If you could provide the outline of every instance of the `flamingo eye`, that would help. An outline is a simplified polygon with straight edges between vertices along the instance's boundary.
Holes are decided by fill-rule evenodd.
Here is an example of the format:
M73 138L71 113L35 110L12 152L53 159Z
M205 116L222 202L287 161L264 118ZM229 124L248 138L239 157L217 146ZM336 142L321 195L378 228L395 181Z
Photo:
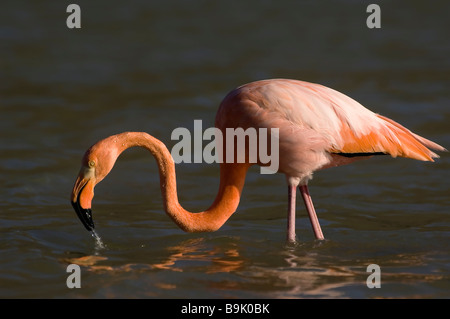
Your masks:
M88 162L88 166L91 168L93 168L95 165L95 161L91 160Z

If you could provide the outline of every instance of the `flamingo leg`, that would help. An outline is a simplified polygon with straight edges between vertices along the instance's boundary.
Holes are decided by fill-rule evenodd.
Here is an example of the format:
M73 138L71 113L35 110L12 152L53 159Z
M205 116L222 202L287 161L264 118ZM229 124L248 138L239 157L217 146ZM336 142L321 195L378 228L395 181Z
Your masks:
M295 227L296 204L296 186L288 185L288 206L287 227L287 241L290 242L296 242Z
M300 185L299 188L305 204L311 223L316 239L323 240L324 238L318 218L316 213L314 207L307 185Z

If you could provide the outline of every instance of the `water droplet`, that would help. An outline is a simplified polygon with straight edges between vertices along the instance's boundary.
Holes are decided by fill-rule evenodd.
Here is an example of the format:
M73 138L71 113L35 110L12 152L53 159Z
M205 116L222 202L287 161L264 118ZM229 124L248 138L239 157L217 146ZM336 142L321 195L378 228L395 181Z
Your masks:
M92 230L91 233L92 237L95 239L96 249L105 249L106 247L106 246L103 242L99 235L94 231L96 230Z

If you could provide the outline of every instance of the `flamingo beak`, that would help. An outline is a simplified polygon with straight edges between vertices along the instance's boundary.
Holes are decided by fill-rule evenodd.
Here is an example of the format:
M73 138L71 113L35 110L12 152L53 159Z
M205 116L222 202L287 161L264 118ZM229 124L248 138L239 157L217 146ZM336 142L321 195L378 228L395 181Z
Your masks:
M71 201L73 207L77 215L84 226L88 231L94 230L95 226L92 218L91 203L94 196L94 188L95 184L94 179L91 175L88 169L80 173L76 181L72 192Z

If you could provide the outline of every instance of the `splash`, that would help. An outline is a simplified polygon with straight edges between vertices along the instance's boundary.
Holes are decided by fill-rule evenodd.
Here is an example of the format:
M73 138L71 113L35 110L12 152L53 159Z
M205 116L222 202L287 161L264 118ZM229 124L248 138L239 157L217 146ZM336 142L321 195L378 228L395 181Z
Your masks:
M96 230L91 230L91 234L92 236L95 240L95 246L96 250L101 249L105 249L106 247L106 246L103 242L101 238L95 231Z

